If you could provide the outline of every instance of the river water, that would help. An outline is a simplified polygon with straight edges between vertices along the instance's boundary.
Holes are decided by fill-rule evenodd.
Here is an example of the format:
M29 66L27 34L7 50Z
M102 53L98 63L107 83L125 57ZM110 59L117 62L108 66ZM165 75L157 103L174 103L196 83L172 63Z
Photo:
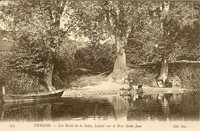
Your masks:
M96 121L99 120L104 121L108 120L125 121L200 121L200 92L192 92L190 93L168 94L147 94L149 95L141 94L136 97L132 95L120 96L121 95L109 96L96 97L80 98L62 98L59 100L49 102L41 103L22 104L16 105L0 104L0 111L1 121L53 121L88 120L92 120Z

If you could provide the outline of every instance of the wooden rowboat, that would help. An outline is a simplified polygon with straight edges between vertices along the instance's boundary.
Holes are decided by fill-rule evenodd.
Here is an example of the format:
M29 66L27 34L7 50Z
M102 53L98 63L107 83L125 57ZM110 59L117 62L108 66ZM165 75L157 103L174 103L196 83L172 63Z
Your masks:
M3 95L3 101L6 103L24 103L35 102L49 100L53 100L59 98L61 98L62 94L63 94L64 90L57 90L49 92L37 93L24 95L20 95L6 94Z

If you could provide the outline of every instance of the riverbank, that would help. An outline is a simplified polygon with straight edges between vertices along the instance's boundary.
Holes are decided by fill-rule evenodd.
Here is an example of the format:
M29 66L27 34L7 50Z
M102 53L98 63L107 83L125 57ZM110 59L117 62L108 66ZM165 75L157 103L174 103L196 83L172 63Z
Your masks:
M128 88L128 84L121 84L108 81L104 81L97 85L95 85L83 87L76 88L66 89L62 97L89 97L93 96L110 95L117 95L120 91L121 88ZM182 93L190 91L194 91L191 89L185 89L173 87L174 88L161 88L155 87L143 86L144 95L145 94L153 94L170 93Z

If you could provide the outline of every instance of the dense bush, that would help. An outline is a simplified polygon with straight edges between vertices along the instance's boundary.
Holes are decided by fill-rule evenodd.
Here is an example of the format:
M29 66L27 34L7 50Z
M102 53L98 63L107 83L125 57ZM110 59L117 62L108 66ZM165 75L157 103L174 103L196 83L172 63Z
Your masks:
M141 69L137 68L139 69L134 68L136 69L132 69L128 76L129 81L130 79L134 81L133 82L137 85L138 84L148 85L152 85L155 81L155 76L154 74L147 71L143 69Z
M11 76L7 75L6 75L8 71L7 72L6 66L7 68L7 63L5 62L6 60L7 55L3 54L4 53L0 53L0 89L1 87L6 85L9 77Z
M200 69L196 68L193 68L185 67L181 69L177 72L177 76L180 78L182 87L185 88L195 89L199 89L200 81Z
M199 84L200 86L200 69L192 67L182 67L182 66L178 68L180 69L172 70L174 71L170 73L168 77L170 78L168 80L174 84L171 86L180 86L181 88L196 89L200 89ZM137 68L139 69L134 68L136 69L132 69L128 76L129 81L131 78L135 84L142 84L151 86L157 86L156 83L157 76L156 74L158 73L154 72L155 73L142 69Z
M113 69L114 63L116 56L116 50L114 46L110 44L105 44L107 43L100 45L94 45L83 48L77 51L75 55L75 61L76 67L80 68L84 68L92 70L94 72L105 72Z
M1 67L0 72L0 87L4 86L7 94L9 93L14 94L24 94L36 92L43 92L48 90L41 84L41 80L39 80L39 78L27 75L28 74L20 74L14 71L8 70L3 70ZM57 89L66 88L64 87L69 87L69 83L63 80L61 80L57 74L54 74L53 80L53 84L56 88Z
M17 77L18 76L11 77L6 86L6 93L17 94L24 94L36 92L42 92L47 90L39 84L39 80L37 78L26 76L28 75L22 74Z
M3 71L1 68L0 73L0 84L1 88L3 85L7 94L24 94L36 92L42 92L47 90L39 84L39 80L37 78L28 76L29 75L22 74L16 73L18 72L10 71Z
M10 68L9 67L9 63L7 63L7 62L10 57L9 53L5 54L1 54L0 57L0 89L3 85L5 88L6 93L19 94L23 94L37 92L41 92L47 90L39 84L39 82L38 78L32 76L32 77L26 74L22 73L18 73L17 71Z

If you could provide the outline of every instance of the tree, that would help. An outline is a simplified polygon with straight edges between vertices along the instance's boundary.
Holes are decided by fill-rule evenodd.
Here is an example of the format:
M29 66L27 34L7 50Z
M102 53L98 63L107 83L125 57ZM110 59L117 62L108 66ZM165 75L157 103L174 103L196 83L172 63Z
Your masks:
M135 24L139 24L138 20L137 19L141 14L145 12L145 9L140 2L131 2L125 1L127 2L119 1L104 1L92 2L86 1L88 2L80 2L72 3L71 7L74 11L76 15L77 19L79 19L77 26L79 27L80 31L83 31L85 36L88 37L93 45L100 43L104 40L113 39L117 49L117 54L114 66L113 71L111 75L113 79L119 79L124 78L127 74L126 56L125 51L125 47L130 38L130 35L134 32L135 28Z
M177 45L180 45L184 40L185 39L180 36L181 35L181 31L187 26L191 26L196 20L196 15L197 13L193 6L193 2L162 2L157 4L159 5L155 5L155 10L153 10L156 14L157 19L156 17L158 23L160 23L160 31L161 36L160 37L161 42L159 42L157 50L161 57L161 65L160 78L163 84L163 86L166 86L167 82L168 74L168 64L170 57L171 54L172 56L174 52L175 53Z
M66 7L67 2L63 0L39 0L35 1L29 0L17 0L11 2L2 9L5 14L5 22L10 25L10 30L14 31L13 39L16 43L15 45L14 52L10 61L10 67L17 69L21 73L27 73L25 74L36 76L43 80L44 85L45 84L49 91L51 91L55 89L52 84L52 80L55 62L59 60L63 52L63 45L67 43L69 34L73 27L73 21L68 21L68 24L65 24L65 30L60 27L62 15L67 11Z
M161 86L166 86L166 82L168 77L168 62L173 59L176 60L180 54L184 52L183 49L189 43L188 41L190 38L188 34L192 31L193 25L196 20L197 11L194 9L193 2L145 2L147 3L142 3L143 7L143 13L140 18L134 17L139 21L138 25L136 22L135 26L137 27L131 34L128 43L127 42L129 48L127 54L134 59L132 60L129 58L132 62L134 64L145 62L161 62L161 67L160 74L158 79L162 81L163 85ZM192 46L187 46L190 47Z

